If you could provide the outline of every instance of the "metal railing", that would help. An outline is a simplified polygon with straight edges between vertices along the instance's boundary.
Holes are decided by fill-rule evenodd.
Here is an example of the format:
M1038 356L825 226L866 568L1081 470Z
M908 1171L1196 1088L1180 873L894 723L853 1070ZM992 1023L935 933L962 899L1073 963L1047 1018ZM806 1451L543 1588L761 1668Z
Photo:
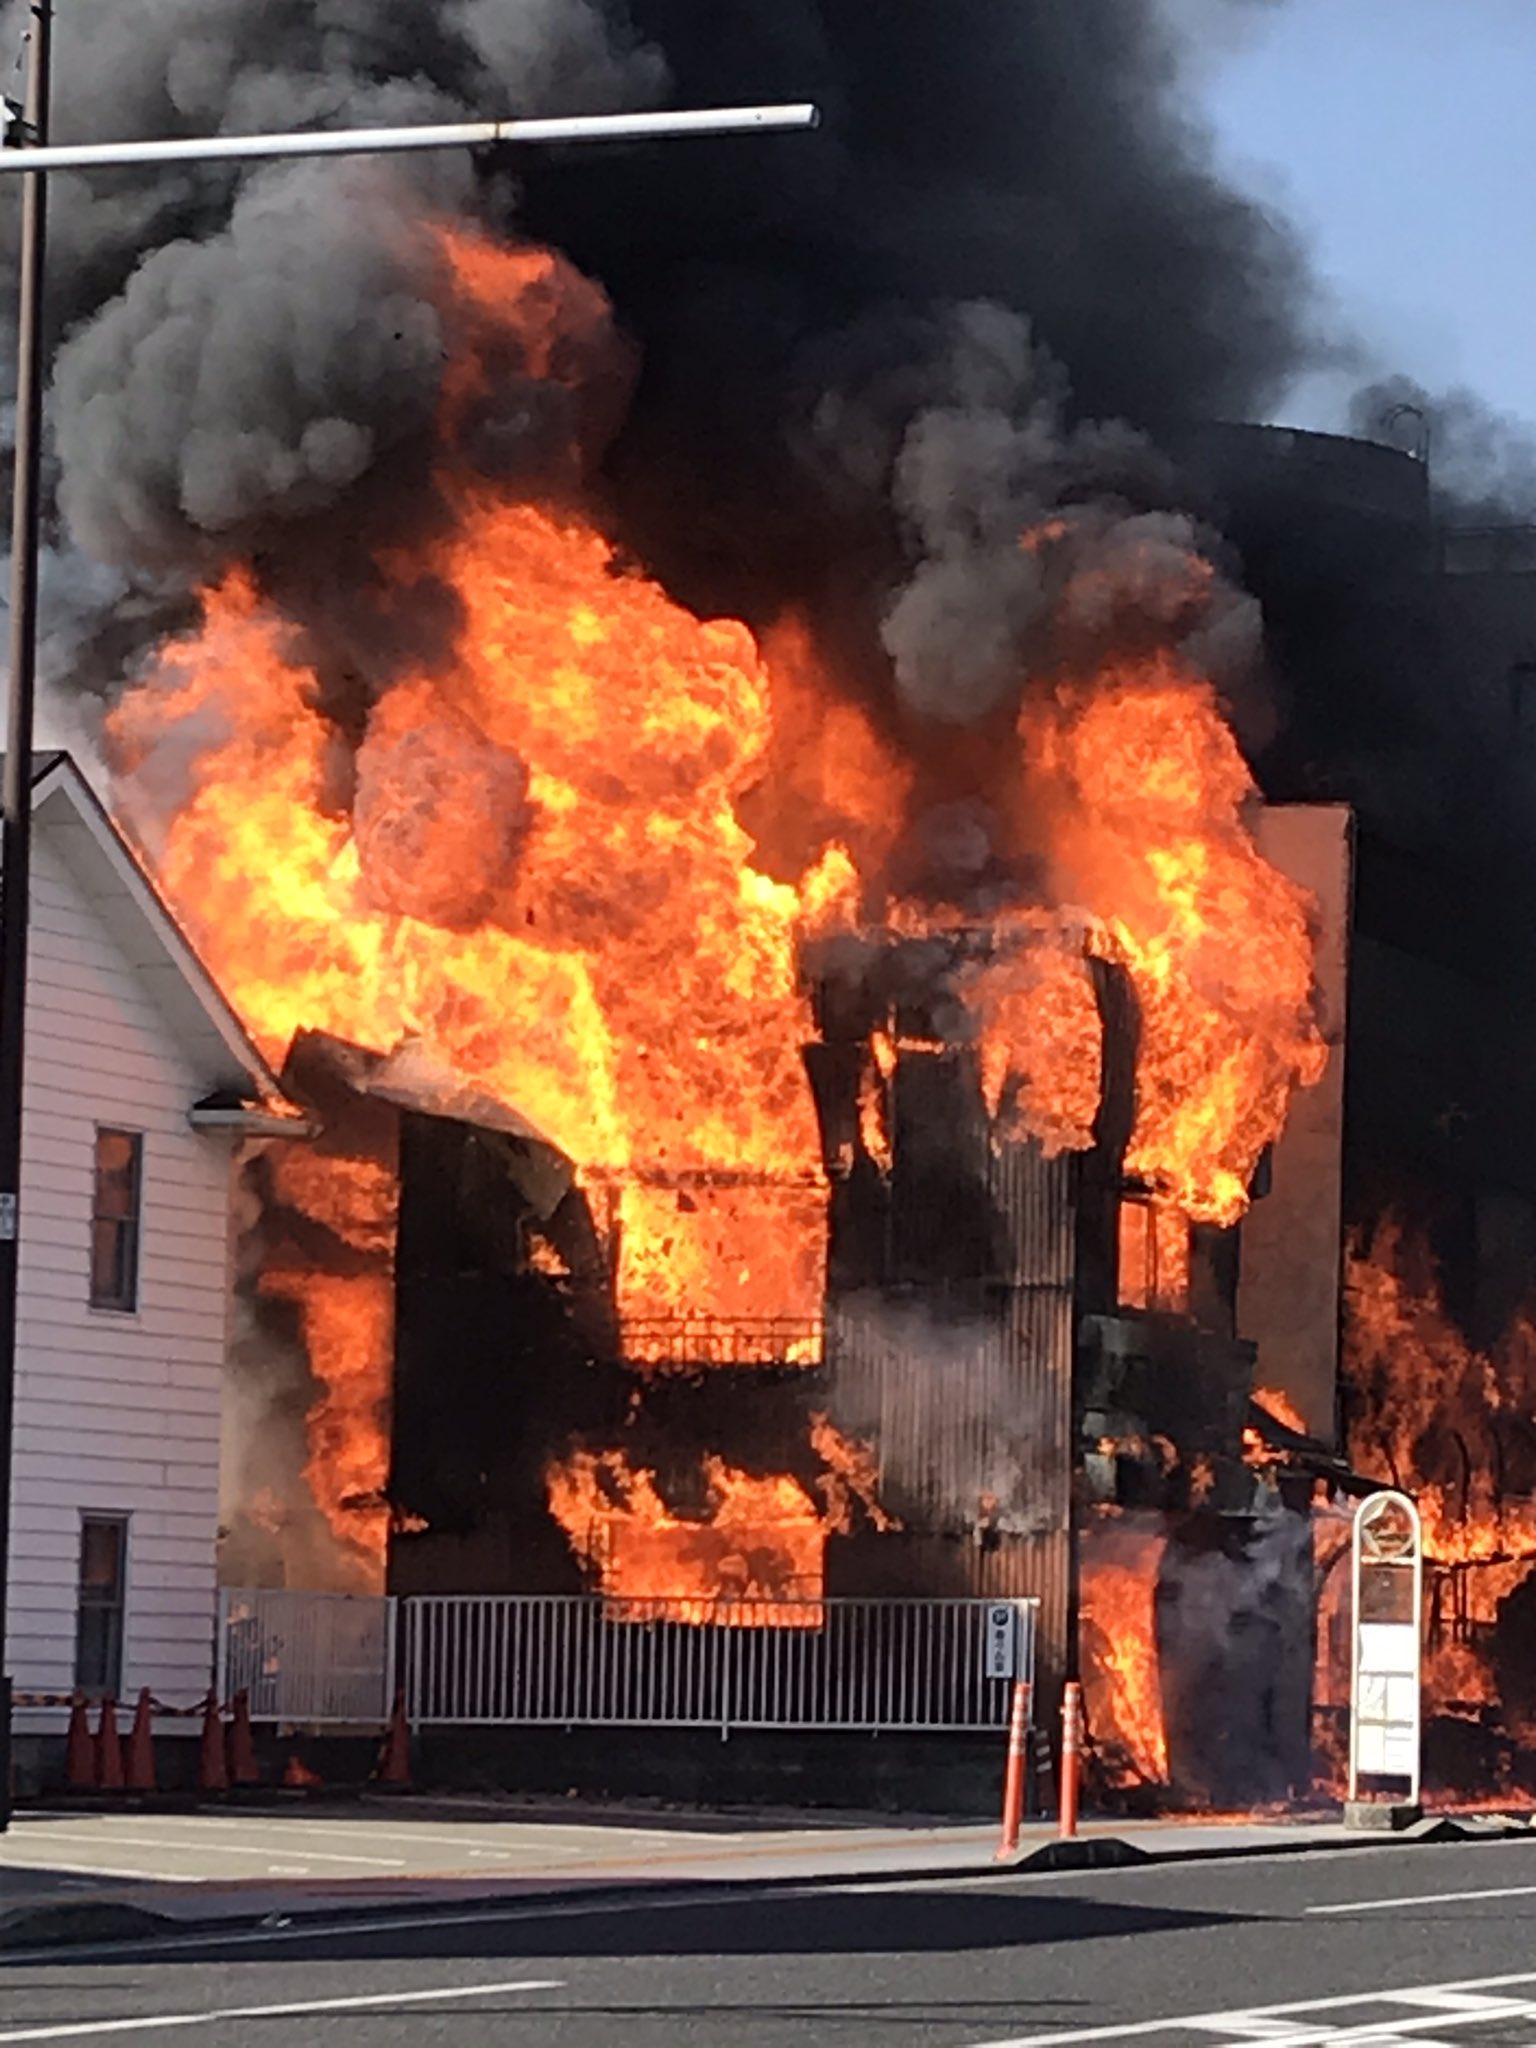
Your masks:
M770 1367L790 1365L813 1366L823 1361L824 1331L820 1318L720 1318L697 1315L661 1317L624 1317L620 1334L621 1356L627 1364L656 1366L688 1366L692 1365Z
M216 1675L217 1696L225 1702L241 1691L248 1695L252 1719L303 1725L369 1725L387 1719L396 1687L397 1603L394 1599L266 1589L226 1590L220 1593Z
M1016 1676L1032 1679L1038 1603L968 1599L832 1598L719 1602L684 1597L607 1599L593 1595L424 1596L368 1602L312 1594L224 1594L220 1690L249 1689L253 1719L296 1723L381 1720L397 1685L413 1726L526 1725L878 1731L995 1729L1007 1722L1012 1680L996 1666L996 1615L1003 1603L1017 1616ZM314 1667L340 1647L350 1660L344 1672Z

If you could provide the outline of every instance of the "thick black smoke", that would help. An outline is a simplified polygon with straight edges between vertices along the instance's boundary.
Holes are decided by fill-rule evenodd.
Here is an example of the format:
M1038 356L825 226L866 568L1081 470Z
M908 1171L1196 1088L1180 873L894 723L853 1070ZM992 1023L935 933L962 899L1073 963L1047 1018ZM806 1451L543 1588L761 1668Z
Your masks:
M337 547L332 589L361 579L361 556L431 514L423 482L446 352L420 219L442 211L553 241L607 288L645 363L635 407L602 478L621 537L689 602L766 621L792 605L844 640L847 669L894 667L910 704L954 717L990 699L1031 603L998 536L1054 501L1110 489L1118 517L1168 512L1177 495L1130 434L1085 440L1079 422L1248 412L1271 401L1306 356L1306 270L1292 234L1220 182L1181 83L1181 39L1253 12L1252 0L901 0L875 9L864 0L461 0L160 0L130 9L78 0L59 21L55 132L61 137L189 133L491 113L816 97L827 117L819 135L573 153L495 166L446 157L399 164L101 174L55 180L53 321L62 340L51 401L58 508L52 642L103 683L183 592L237 555L276 577ZM1015 360L1010 391L957 386L957 331L988 331ZM548 431L524 393L509 397L502 455L530 418L529 470ZM945 681L960 608L975 603L979 648ZM2 28L17 48L24 9L11 5ZM325 610L313 576L299 611ZM389 656L364 646L365 673Z
M648 156L617 187L603 163L535 165L528 175L527 219L602 279L646 348L640 399L611 470L635 544L695 603L758 615L784 602L820 601L830 619L847 614L850 553L886 544L895 476L881 459L932 392L931 362L945 355L955 307L982 302L1028 318L1034 341L1063 366L1075 416L1156 426L1173 417L1253 414L1274 401L1307 354L1310 301L1305 264L1293 235L1215 175L1207 136L1191 115L1179 41L1155 0L914 0L876 8L860 0L753 0L724 11L704 0L637 0L637 26L666 51L682 101L815 95L829 115L818 137ZM863 492L811 493L799 452L829 393L857 391L865 414L876 382L888 407L883 439L863 450Z

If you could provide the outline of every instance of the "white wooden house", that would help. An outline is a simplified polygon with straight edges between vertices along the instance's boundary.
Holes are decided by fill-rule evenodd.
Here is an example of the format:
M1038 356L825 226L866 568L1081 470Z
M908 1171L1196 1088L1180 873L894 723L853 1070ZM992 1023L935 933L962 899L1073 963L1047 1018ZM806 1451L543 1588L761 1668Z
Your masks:
M27 1021L8 1663L19 1696L85 1691L131 1700L144 1685L170 1703L192 1703L209 1689L215 1620L221 1388L231 1317L231 1197L234 1147L244 1133L271 1127L278 1086L68 754L34 760L35 838ZM60 1710L19 1706L15 1723L20 1770L64 1726Z

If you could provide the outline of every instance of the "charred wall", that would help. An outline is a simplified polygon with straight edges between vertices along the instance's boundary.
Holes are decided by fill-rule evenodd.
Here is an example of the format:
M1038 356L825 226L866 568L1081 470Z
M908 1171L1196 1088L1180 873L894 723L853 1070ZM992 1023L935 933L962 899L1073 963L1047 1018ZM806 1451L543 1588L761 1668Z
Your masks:
M593 1363L613 1348L600 1341L608 1323L592 1226L566 1185L553 1209L536 1197L531 1148L506 1135L424 1115L405 1114L401 1130L402 1191L397 1262L396 1398L391 1493L400 1526L391 1545L392 1591L580 1591L582 1575L545 1507L543 1468L573 1430L602 1427L622 1401L616 1378ZM562 1283L529 1268L529 1237L535 1229L553 1229L573 1275Z

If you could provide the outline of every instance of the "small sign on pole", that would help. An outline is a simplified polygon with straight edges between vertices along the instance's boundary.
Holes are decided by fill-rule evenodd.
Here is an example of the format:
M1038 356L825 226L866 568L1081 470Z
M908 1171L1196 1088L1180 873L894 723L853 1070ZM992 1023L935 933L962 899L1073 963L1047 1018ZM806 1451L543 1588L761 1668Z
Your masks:
M999 1601L992 1604L987 1613L984 1647L984 1673L988 1679L1009 1680L1020 1675L1019 1662L1021 1613L1016 1603Z
M1393 1810L1417 1810L1420 1798L1422 1730L1421 1670L1422 1666L1423 1557L1420 1516L1413 1502L1401 1492L1382 1491L1362 1501L1355 1518L1353 1537L1353 1622L1349 1798L1352 1810L1373 1801Z

